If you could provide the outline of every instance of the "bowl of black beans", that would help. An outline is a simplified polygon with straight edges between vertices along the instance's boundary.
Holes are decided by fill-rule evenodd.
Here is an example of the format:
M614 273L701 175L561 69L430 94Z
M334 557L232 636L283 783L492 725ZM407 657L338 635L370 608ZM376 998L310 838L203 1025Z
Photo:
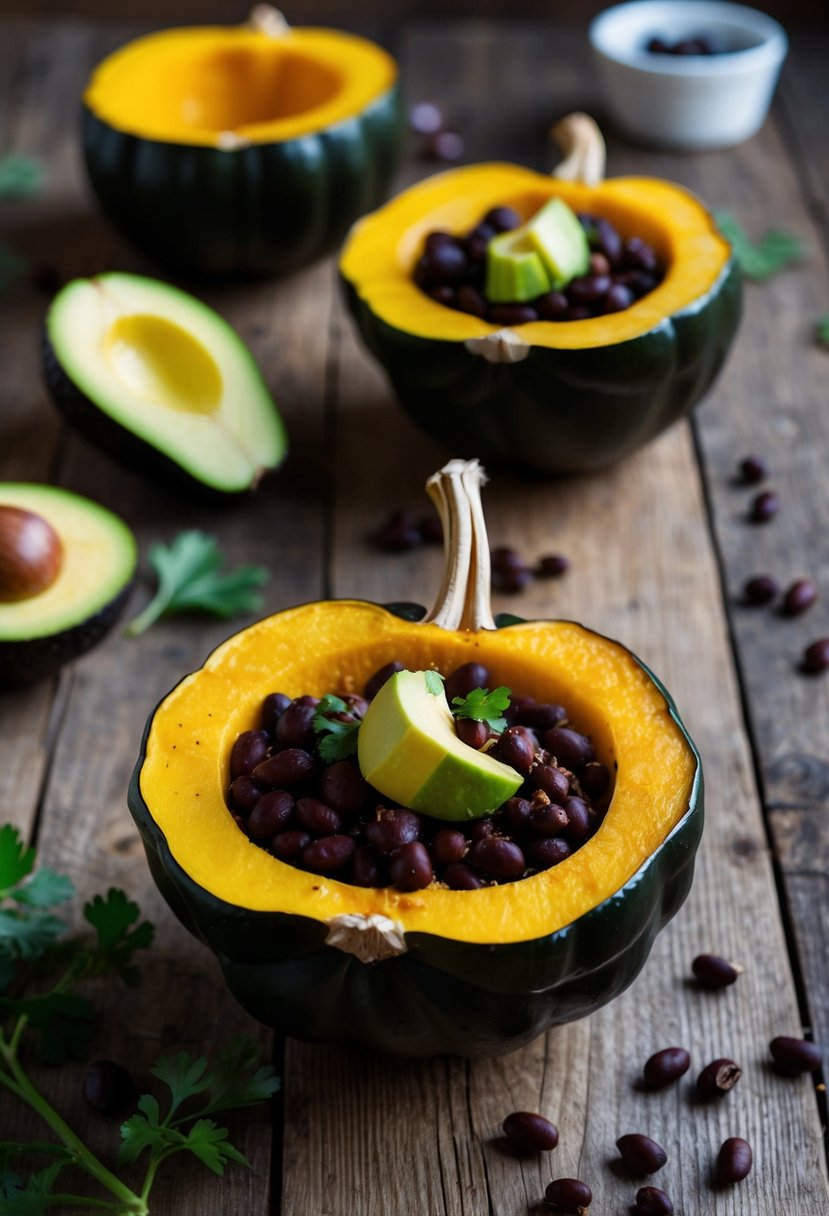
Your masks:
M769 16L747 6L713 0L636 0L604 10L592 21L588 35L613 120L625 134L637 140L677 150L703 150L733 146L755 135L765 120L788 45L784 29Z

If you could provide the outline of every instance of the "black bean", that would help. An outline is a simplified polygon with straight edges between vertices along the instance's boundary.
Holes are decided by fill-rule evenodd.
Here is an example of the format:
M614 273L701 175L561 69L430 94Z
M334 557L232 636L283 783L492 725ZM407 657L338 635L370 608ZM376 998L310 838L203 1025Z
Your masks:
M594 315L590 307L586 305L573 304L568 310L566 321L578 321L588 319Z
M415 891L429 886L433 879L432 863L427 850L423 844L416 841L403 845L392 855L389 865L389 872L393 884L403 891Z
M490 736L489 727L483 722L468 718L457 718L455 722L455 730L458 737L464 744L476 750L480 750L488 740Z
M625 286L632 293L635 298L639 298L651 291L657 286L658 280L656 275L640 270L634 270L617 274L615 280L618 285Z
M716 1166L716 1176L719 1183L729 1185L744 1180L751 1171L753 1162L753 1155L751 1147L748 1142L739 1137L730 1137L722 1145L719 1151Z
M457 294L455 288L448 285L440 285L427 288L427 294L437 302L448 307L455 307L457 302Z
M491 319L494 324L510 327L539 320L539 315L535 308L529 305L517 304L496 304L491 309Z
M503 571L522 570L527 568L525 559L517 550L509 546L497 546L491 550L490 557L493 570L499 573Z
M441 544L443 537L443 528L438 514L431 514L420 518L417 522L417 528L425 544Z
M761 523L768 522L778 513L780 502L778 494L772 490L766 490L755 496L750 506L749 516L750 522Z
M472 286L466 284L459 287L456 294L456 306L459 310L485 319L488 312L488 305L483 295Z
M590 255L589 264L589 274L593 276L606 276L610 275L611 269L609 261L603 253L599 252L595 252Z
M669 1047L657 1052L650 1057L645 1064L643 1072L646 1084L652 1088L660 1088L673 1083L685 1074L690 1067L691 1059L689 1053L682 1047Z
M257 765L266 758L270 740L268 733L263 730L252 730L241 733L236 739L231 750L230 763L230 774L232 779L245 775L249 775Z
M548 837L532 840L527 848L527 859L531 866L540 870L546 870L562 862L571 855L572 850L565 840L559 837Z
M527 799L517 796L508 800L501 808L511 829L516 833L526 828L534 811L531 802Z
M320 779L320 795L323 801L341 814L351 814L361 810L367 799L369 787L362 777L356 763L351 760L342 760L334 763L324 770Z
M352 856L349 874L349 881L361 887L378 887L384 884L384 876L382 862L375 850L367 845L361 845L356 848Z
M511 594L517 594L524 590L533 579L533 572L527 567L521 569L496 571L493 582L496 590L502 593Z
M292 703L291 698L280 692L270 694L264 698L261 711L261 724L263 729L269 732L271 736L275 735L277 721L282 712Z
M445 231L433 231L427 235L424 245L425 252L430 252L438 246L445 244L455 244L455 237L451 234Z
M318 799L311 797L299 798L296 804L296 817L299 825L314 836L331 836L341 833L343 826L341 816L327 804Z
M314 706L295 702L284 710L276 723L276 739L279 745L284 748L302 748L306 750L312 750L316 737L313 725L313 721L316 711Z
M637 1191L635 1210L641 1216L672 1216L674 1209L672 1202L667 1194L659 1188L647 1186L641 1188Z
M256 781L274 788L291 788L308 780L314 772L314 760L309 752L297 747L290 747L270 757L256 768L253 775Z
M550 1151L557 1147L559 1140L559 1133L554 1124L540 1114L529 1112L514 1112L506 1117L502 1126L504 1134L519 1153Z
M816 585L809 579L800 579L793 583L786 592L780 610L783 615L794 616L802 614L815 603L818 597L818 591Z
M741 459L738 464L738 472L740 479L746 483L751 484L759 482L765 479L768 475L768 469L765 461L760 455L752 454Z
M566 1178L560 1178L550 1182L545 1189L545 1196L547 1203L551 1205L554 1212L559 1213L563 1216L580 1216L586 1212L592 1202L592 1190L587 1184L578 1179Z
M658 261L655 251L643 240L638 237L632 237L624 241L623 263L626 269L641 270L648 272L652 272L657 269Z
M705 1097L721 1096L731 1090L737 1082L742 1074L740 1067L732 1060L725 1058L721 1058L713 1061L704 1068L697 1078L696 1086L699 1093Z
M638 1176L653 1174L663 1167L667 1160L667 1155L664 1149L652 1139L642 1134L626 1134L616 1141L616 1145L625 1164L632 1173Z
M419 546L423 541L412 513L404 510L398 510L391 515L370 538L372 544L382 552L393 553L407 552ZM446 289L450 294L449 300L441 301L445 303L452 301L451 289Z
M829 669L829 638L823 638L812 643L803 651L802 670L810 674L819 674Z
M610 772L606 766L597 762L590 762L585 766L580 775L579 781L583 792L593 799L601 798L606 792L610 783Z
M412 104L409 109L408 119L410 128L419 135L432 135L442 129L444 121L442 112L438 105L430 101L420 101Z
M504 879L516 879L523 875L526 865L524 855L518 844L495 835L491 835L475 842L470 852L470 860L473 865L489 877Z
M367 681L363 690L363 694L369 701L373 699L390 677L400 671L404 670L404 664L397 660L393 660L376 671Z
M363 697L356 694L344 694L342 699L347 706L350 714L359 719L363 718L368 708L368 700ZM419 523L417 528L421 529Z
M568 819L568 823L565 833L566 837L572 844L577 846L587 840L592 833L594 817L588 804L581 798L574 796L565 798L564 806Z
M570 568L570 562L568 558L561 554L550 554L542 557L539 561L535 572L538 578L557 578L564 574Z
M780 590L779 583L770 575L756 575L746 581L743 588L743 599L745 603L754 604L763 604L768 603L775 599Z
M488 816L474 821L466 826L467 835L469 840L475 842L491 835L494 831L494 825L492 817Z
M493 755L499 760L513 768L523 775L529 774L535 759L535 746L533 738L527 734L522 726L510 726L502 733L493 749Z
M725 959L711 954L703 954L695 958L692 963L692 970L699 983L706 988L716 989L725 987L734 983L740 974L740 970Z
M295 806L294 798L288 791L276 790L265 794L260 798L250 813L247 825L247 831L252 838L259 840L269 839L279 832L287 828L293 818Z
M594 238L591 244L595 251L600 252L606 257L611 267L615 268L620 264L623 254L623 246L622 239L613 225L605 219L599 218L595 221L594 232Z
M611 281L609 275L589 275L571 280L566 290L566 294L571 303L579 305L586 304L591 304L601 299L607 293L611 286Z
M390 853L408 844L418 840L422 831L422 821L417 813L404 809L380 808L375 818L367 824L364 833L366 841L382 854Z
M769 1048L778 1072L786 1075L793 1076L816 1071L822 1064L822 1050L815 1042L786 1036L779 1036L770 1041Z
M136 1086L130 1073L118 1063L108 1060L98 1060L87 1067L83 1082L83 1095L89 1106L100 1113L110 1116L116 1116L134 1108L137 1096Z
M534 305L541 319L551 321L560 321L564 319L569 307L567 296L557 290L538 296L534 301Z
M513 208L506 206L499 206L488 211L484 217L484 222L498 232L511 231L520 226L522 222L520 215Z
M466 856L469 846L464 834L457 829L442 829L436 833L431 842L430 847L432 856L437 863L442 866L447 866L460 861Z
M569 792L569 778L554 764L537 764L529 774L529 784L534 789L541 790L549 796L551 800L562 806Z
M420 259L421 270L430 286L450 285L458 281L466 268L467 262L465 251L459 242L454 240L442 242L429 248Z
M293 704L298 706L316 708L320 703L321 698L308 694L304 694L294 699Z
M634 301L634 294L628 286L620 283L614 283L609 288L604 296L602 304L605 313L611 313L625 310L631 306Z
M259 799L265 791L262 784L250 776L241 776L230 785L233 808L243 815L248 815L254 808Z
M488 687L490 680L490 674L487 668L478 663L470 662L457 667L446 679L445 686L445 694L450 706L455 697L466 697L473 689Z
M347 865L356 849L355 840L349 836L337 834L322 837L309 843L302 851L301 859L304 867L316 873L327 874L339 871Z
M548 837L558 836L565 831L569 823L569 817L567 811L561 806L552 803L546 808L533 812L529 825L532 832L539 836Z
M592 743L589 737L576 731L571 728L558 726L547 732L545 736L545 743L559 763L572 770L587 764L595 759L595 755Z
M289 829L276 835L271 842L270 851L279 859L288 863L296 862L304 850L311 842L311 837L305 832L295 829Z
M562 705L554 703L537 703L524 707L519 719L521 726L527 726L534 730L541 732L551 729L567 719L567 712Z
M462 159L465 149L463 138L456 131L443 130L436 133L431 139L424 150L426 156L432 159L445 162L453 162Z
M451 864L446 868L443 878L449 888L455 890L466 890L479 889L487 885L467 864L460 862Z

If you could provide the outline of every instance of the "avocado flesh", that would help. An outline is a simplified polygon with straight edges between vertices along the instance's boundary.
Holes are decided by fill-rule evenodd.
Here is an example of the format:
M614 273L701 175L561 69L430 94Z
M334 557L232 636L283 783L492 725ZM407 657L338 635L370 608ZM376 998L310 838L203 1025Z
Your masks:
M358 734L358 762L364 778L384 795L409 808L443 820L464 820L478 818L494 811L516 792L524 779L514 769L463 743L456 734L454 720L442 689L436 694L429 691L424 672L397 672L382 687L368 708Z
M554 197L531 218L522 228L530 247L536 250L551 278L552 287L557 290L575 278L587 273L590 263L590 249L586 234L578 218L569 206L560 199Z
M251 353L233 329L215 312L190 295L161 282L141 276L115 273L69 283L55 298L46 321L46 378L56 403L86 435L138 471L169 471L173 476L220 493L233 494L253 489L264 472L280 464L288 448L283 422Z
M29 598L0 604L0 643L24 643L38 639L51 639L68 631L77 629L101 613L129 587L135 573L137 554L134 535L116 515L90 500L57 487L20 483L0 483L0 504L18 507L40 515L51 524L63 544L63 561L56 580L43 591Z
M487 300L493 303L511 303L531 300L550 290L550 281L542 259L522 229L506 232L490 240L487 247L487 263L485 293Z

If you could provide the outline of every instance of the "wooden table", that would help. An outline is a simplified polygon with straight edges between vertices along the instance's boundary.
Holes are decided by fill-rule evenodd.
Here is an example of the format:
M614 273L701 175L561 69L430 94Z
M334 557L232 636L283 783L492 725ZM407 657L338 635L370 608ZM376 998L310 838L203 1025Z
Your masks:
M771 1036L809 1032L829 1046L829 828L829 678L806 678L796 670L804 645L829 633L827 354L812 343L813 320L828 308L829 156L826 34L810 30L797 36L772 118L757 138L732 152L685 157L650 154L611 140L609 172L652 172L684 182L712 204L733 210L752 234L777 223L803 236L810 252L804 265L746 292L745 321L726 371L700 411L609 475L549 484L498 471L484 495L493 543L513 543L531 557L558 550L573 559L568 577L495 604L530 617L567 615L624 640L667 682L704 757L709 817L692 897L657 943L643 974L621 1000L498 1061L400 1062L328 1046L272 1042L229 999L213 959L182 931L154 889L124 801L145 717L158 698L227 633L225 624L172 620L135 641L116 635L54 681L0 697L0 810L38 844L43 860L72 874L82 894L122 884L159 928L138 991L101 990L104 1017L94 1053L127 1060L142 1083L159 1050L209 1050L239 1029L257 1033L285 1080L279 1101L232 1123L253 1170L233 1169L221 1183L200 1168L178 1165L160 1180L154 1213L181 1216L281 1212L286 1216L507 1216L536 1211L551 1175L589 1179L597 1215L626 1211L636 1188L609 1167L619 1134L644 1129L667 1148L670 1163L657 1177L683 1214L818 1215L829 1211L821 1133L827 1106L819 1078L782 1080L765 1063ZM284 470L239 508L207 512L114 465L64 428L45 398L38 371L38 331L46 298L23 281L4 300L0 478L52 481L95 496L129 521L143 544L194 525L217 534L229 558L264 562L272 572L267 609L332 595L421 600L435 589L440 557L432 549L388 558L369 549L365 536L395 505L423 506L423 481L448 455L409 424L357 342L328 261L284 282L204 291L252 345L291 428L292 454ZM373 29L400 57L410 97L443 102L465 135L469 160L501 156L540 166L552 163L545 135L551 121L576 105L600 113L579 28L470 22ZM77 137L77 98L91 65L135 30L70 23L7 25L2 41L3 146L41 157L49 170L43 198L4 209L6 235L37 264L55 264L64 278L115 268L145 268L99 217L84 183ZM640 1092L634 1082L649 1053L674 1041L688 1046L697 1065L722 1054L741 1061L746 1074L735 1092L714 1107L694 1105L687 1080L658 1097ZM806 616L791 620L738 603L744 578L759 571L817 579L824 598ZM515 1160L497 1145L500 1122L514 1109L539 1109L562 1129L553 1158ZM765 528L745 522L750 491L734 483L735 462L751 450L767 457L783 507ZM716 1147L729 1135L744 1135L755 1147L756 1168L747 1182L727 1192L710 1189ZM68 1117L103 1147L116 1133L83 1108L78 1064L44 1077ZM735 988L707 994L688 982L690 960L712 949L746 966ZM29 1125L0 1095L0 1125L8 1135ZM409 158L403 181L432 169Z

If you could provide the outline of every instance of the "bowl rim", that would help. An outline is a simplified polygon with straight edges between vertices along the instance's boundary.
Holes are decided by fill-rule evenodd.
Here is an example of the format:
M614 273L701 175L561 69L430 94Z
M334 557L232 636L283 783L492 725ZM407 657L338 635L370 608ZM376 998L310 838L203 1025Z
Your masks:
M626 0L598 13L589 24L588 35L592 50L605 60L651 76L672 77L716 77L775 68L785 59L788 48L788 37L783 27L772 17L756 9L726 0L674 0L668 5L665 0ZM656 55L643 48L619 46L618 27L637 12L644 15L651 10L657 10L663 15L660 20L722 21L741 28L759 39L755 46L711 55L676 56Z

